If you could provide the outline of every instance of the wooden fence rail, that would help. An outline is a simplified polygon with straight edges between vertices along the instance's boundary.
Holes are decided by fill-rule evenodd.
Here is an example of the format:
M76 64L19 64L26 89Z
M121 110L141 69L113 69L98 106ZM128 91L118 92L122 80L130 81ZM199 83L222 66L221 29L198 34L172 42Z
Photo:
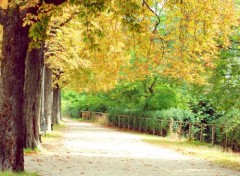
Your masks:
M145 133L161 136L165 136L175 134L179 135L178 136L179 141L184 137L190 141L194 139L194 140L198 140L201 142L210 142L213 146L216 142L216 128L220 129L220 127L215 124L194 123L192 122L175 121L171 119L169 120L165 120L157 119L142 117L131 116L118 114L111 114L99 112L81 111L81 117L88 120L93 119L100 118L104 116L108 118L108 124L114 127L132 130ZM227 135L225 135L224 148L228 147ZM206 130L212 135L207 137L203 130Z

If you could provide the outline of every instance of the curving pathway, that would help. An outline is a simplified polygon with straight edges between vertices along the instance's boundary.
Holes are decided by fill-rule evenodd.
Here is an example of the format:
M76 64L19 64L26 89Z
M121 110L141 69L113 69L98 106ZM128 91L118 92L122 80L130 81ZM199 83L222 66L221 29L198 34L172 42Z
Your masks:
M31 155L25 156L25 170L28 172L36 172L40 174L40 176L236 176L240 176L239 172L226 169L216 166L207 161L183 155L171 150L151 145L141 141L141 136L98 126L94 124L76 122L68 119L64 121L67 125L67 129L63 131L63 137L51 143L46 143L42 146L46 149L39 154L33 156Z

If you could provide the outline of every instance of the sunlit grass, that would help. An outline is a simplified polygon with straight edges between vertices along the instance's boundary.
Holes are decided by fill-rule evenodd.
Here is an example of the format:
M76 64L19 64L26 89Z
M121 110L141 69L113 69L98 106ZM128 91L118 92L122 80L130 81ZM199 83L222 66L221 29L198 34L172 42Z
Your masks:
M197 142L197 141L188 142L187 140L182 140L180 141L166 137L165 138L161 137L148 135L144 135L143 137L143 141L146 142L156 145L161 146L168 148L170 148L180 152L186 155L190 155L199 157L200 158L208 160L217 164L221 166L233 169L238 170L240 171L240 154L238 153L228 152L224 152L221 146L213 146L210 144Z
M66 129L66 124L63 122L60 123L62 124L56 124L53 126L53 130L56 131L60 131L64 129L65 127Z
M24 154L35 154L41 151L37 148L31 149L33 148L26 148L28 149L24 149Z
M63 136L63 132L62 131L66 128L66 124L63 122L60 124L55 124L53 127L53 131L46 132L46 134L43 134L42 137L43 142L45 141L49 141L49 142L54 140L58 138L61 138Z
M0 175L3 176L38 176L38 174L36 173L31 173L21 172L17 173L7 172L3 172L5 173L0 172Z

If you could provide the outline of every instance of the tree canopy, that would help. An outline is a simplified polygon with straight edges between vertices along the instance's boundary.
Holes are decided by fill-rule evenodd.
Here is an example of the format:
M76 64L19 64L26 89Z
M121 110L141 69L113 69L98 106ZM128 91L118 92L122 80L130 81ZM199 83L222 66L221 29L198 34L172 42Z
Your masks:
M54 8L46 3L40 16L28 17L25 23L32 24L30 35L36 41L46 38L48 49L47 53L48 57L47 61L57 72L61 71L61 76L59 81L60 85L68 85L72 88L79 91L92 89L96 90L112 88L121 79L126 78L130 80L139 79L143 79L149 76L160 75L169 77L180 80L201 84L205 83L210 71L215 67L214 63L223 48L227 48L230 44L229 35L233 32L234 26L237 26L237 16L236 7L232 0L220 1L211 0L209 1L151 1L130 1L103 1L99 2L91 1L71 1L74 7L67 4L63 5L60 10L56 10L52 16L45 23L46 17L50 15L47 6L51 9ZM48 37L40 33L46 26L43 25L48 25L49 31ZM40 21L33 23L36 18ZM94 86L97 82L98 86Z

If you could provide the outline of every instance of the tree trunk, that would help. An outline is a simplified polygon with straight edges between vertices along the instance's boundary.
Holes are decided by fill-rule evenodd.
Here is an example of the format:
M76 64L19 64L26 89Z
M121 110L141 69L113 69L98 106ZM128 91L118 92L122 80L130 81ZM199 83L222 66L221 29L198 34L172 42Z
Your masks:
M23 100L24 78L25 60L29 43L28 33L29 29L28 27L22 27L22 21L19 7L14 8L9 8L7 11L7 20L4 21L3 26L3 56L1 70L2 74L1 79L1 84L0 111L0 170L23 171L24 169L23 147L24 147L23 119Z
M57 83L53 89L53 115L54 123L59 124L60 124L60 100L59 102L60 98L59 100L60 94L60 89L58 85Z
M62 118L62 110L61 105L62 107L61 98L61 89L59 89L59 93L58 102L58 108L59 106L58 110L59 118L62 122L63 119Z
M41 94L41 87L43 60L43 48L38 48L40 49L32 49L32 50L28 52L26 60L25 76L24 97L24 110L25 132L25 148L29 148L33 149L37 147L39 143L40 116L40 112Z
M52 115L52 108L53 98L52 81L52 69L45 67L45 71L44 86L44 112L46 119L47 131L51 131Z

